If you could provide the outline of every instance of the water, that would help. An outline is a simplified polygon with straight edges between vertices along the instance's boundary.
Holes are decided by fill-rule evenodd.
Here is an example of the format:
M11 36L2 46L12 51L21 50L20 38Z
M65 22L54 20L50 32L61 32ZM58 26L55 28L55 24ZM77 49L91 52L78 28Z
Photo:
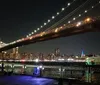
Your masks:
M41 78L37 78L29 76L0 76L0 85L55 85L56 81L52 79ZM57 85L57 84L56 83L56 85Z

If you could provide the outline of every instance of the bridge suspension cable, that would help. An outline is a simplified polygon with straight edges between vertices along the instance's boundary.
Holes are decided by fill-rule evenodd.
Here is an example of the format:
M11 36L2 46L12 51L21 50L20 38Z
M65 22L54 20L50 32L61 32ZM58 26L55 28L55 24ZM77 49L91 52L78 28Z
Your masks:
M82 7L90 0L87 0L85 3L80 6L70 13L63 18L53 25L47 29L46 28L45 32L54 28L56 28L56 26L57 26L65 20L69 18L71 16ZM85 14L89 11L93 9L95 7L99 5L100 1L98 1L98 3L93 6L92 4L91 8L87 9L89 10L84 10L84 12L80 14L79 13L77 17L72 17L74 18L66 23L71 23L71 22L76 20L78 18Z
M47 20L47 22L46 22L38 28L36 29L32 32L25 36L28 37L36 33L38 32L36 31L38 31L49 23L53 20L65 10L75 2L76 0L71 1L73 2L67 3L67 6L62 8L60 12L57 12L55 16L52 16L52 18Z
M96 2L96 4L91 6L89 9L83 11L85 12L79 14L77 15L79 16L75 17L74 16L72 20L68 21L68 24L70 21L70 23L74 21L77 19L80 17L83 17L81 16L87 13L100 4L100 2L99 0L97 4ZM74 20L74 19L74 18L76 19Z
M89 1L91 0L88 0L86 1L75 9L67 15L57 22L53 25L44 31L47 31L51 29L56 27L65 20L69 18L71 16L82 7L86 5L85 4Z

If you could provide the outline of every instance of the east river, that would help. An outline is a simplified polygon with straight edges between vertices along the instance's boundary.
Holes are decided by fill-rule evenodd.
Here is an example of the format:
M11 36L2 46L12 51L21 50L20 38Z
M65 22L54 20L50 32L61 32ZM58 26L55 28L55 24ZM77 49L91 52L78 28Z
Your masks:
M57 85L57 82L55 80L51 79L42 78L38 78L30 76L0 76L0 85Z

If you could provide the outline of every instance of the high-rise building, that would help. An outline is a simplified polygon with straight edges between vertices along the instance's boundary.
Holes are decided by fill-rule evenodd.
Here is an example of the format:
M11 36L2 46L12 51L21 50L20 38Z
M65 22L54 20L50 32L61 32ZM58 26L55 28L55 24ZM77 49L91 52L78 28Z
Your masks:
M81 56L82 57L86 56L85 55L83 50L82 49Z
M14 47L12 52L13 58L15 58L19 56L19 48L17 46L15 49Z
M56 57L60 56L60 50L61 49L57 48L55 50L55 56L58 56Z

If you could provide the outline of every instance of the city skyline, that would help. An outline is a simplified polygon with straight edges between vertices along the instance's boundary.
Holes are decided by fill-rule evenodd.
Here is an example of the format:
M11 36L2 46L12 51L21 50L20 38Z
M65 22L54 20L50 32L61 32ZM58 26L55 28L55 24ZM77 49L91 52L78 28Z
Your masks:
M0 29L3 30L0 33L0 37L6 44L6 42L10 42L14 40L16 40L27 35L29 33L35 29L39 26L51 16L53 15L51 14L55 14L55 12L62 8L65 4L66 0L60 0L57 4L55 0L55 2L51 2L50 0L46 1L44 0L44 2L42 1L43 2L34 1L33 3L29 2L28 3L24 2L24 3L13 2L13 4L9 2L8 3L6 2L1 5L0 23L1 23ZM80 54L82 49L83 49L86 54L92 54L90 53L96 54L100 53L100 44L99 46L100 40L100 33L98 32L96 33L88 33L76 35L62 38L54 39L56 40L51 40L34 44L25 46L20 49L23 52L27 52L25 51L32 52L50 52L54 50L52 49L59 48L60 48L62 53L71 54L76 54L74 55ZM100 13L98 10L96 10L92 12L92 15L96 11L98 16ZM73 0L69 0L66 2L70 2ZM100 6L99 5L99 8L95 8L98 9L100 8ZM84 2L83 0L82 2ZM56 7L55 5L56 3Z

